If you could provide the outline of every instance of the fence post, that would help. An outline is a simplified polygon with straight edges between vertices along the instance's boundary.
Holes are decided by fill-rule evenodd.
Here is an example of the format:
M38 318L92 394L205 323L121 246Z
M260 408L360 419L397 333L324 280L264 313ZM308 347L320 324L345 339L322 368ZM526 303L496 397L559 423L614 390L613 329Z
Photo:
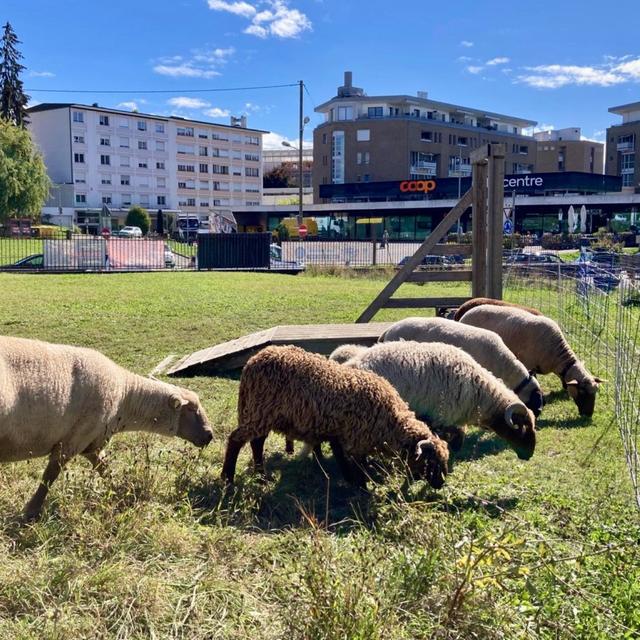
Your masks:
M489 144L488 232L487 243L488 262L487 267L487 296L497 299L502 299L502 272L503 238L504 192L504 160L506 153L506 145L502 144Z
M481 159L473 162L472 187L473 200L472 208L472 297L483 297L487 296L486 283L487 247L487 175L488 163L486 159Z

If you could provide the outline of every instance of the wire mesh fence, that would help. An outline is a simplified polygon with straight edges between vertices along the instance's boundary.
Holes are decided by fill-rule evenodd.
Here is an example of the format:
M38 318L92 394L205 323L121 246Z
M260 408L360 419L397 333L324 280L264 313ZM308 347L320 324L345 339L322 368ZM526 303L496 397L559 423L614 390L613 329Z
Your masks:
M600 411L611 411L622 439L637 503L640 508L640 281L621 269L603 269L589 263L581 266L574 274L559 269L555 272L527 267L514 266L505 271L505 299L536 308L558 322L575 352L583 361L592 374L608 381L600 387L598 403Z

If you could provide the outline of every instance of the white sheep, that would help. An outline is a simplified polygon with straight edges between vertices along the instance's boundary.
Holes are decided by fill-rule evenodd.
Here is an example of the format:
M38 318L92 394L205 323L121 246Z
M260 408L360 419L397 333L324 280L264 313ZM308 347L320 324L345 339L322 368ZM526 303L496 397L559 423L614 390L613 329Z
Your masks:
M537 316L524 309L487 304L475 307L466 312L460 320L461 323L485 328L497 333L509 348L528 370L541 374L554 373L559 376L570 397L575 401L581 415L592 416L594 411L596 395L599 385L604 381L597 377L592 376L570 347L557 323L543 315Z
M535 419L532 413L505 384L480 365L468 354L457 347L442 343L419 343L412 340L377 344L346 362L343 366L369 371L386 378L395 388L419 418L425 419L436 433L443 433L453 451L461 445L464 432L461 427L467 424L474 424L491 430L510 444L522 460L532 457L535 447Z
M503 381L533 412L536 417L540 414L543 404L543 395L538 382L508 348L498 334L489 330L440 318L410 317L395 323L380 336L379 342L387 342L401 340L413 340L419 342L441 342L459 347L470 355L481 365Z
M111 436L118 432L139 430L180 437L200 447L210 442L212 434L206 415L195 393L157 380L140 376L126 370L95 350L10 337L0 337L0 462L18 461L49 455L49 461L38 489L26 505L24 513L26 520L38 517L49 488L69 460L78 454L88 459L96 470L103 471L103 449Z

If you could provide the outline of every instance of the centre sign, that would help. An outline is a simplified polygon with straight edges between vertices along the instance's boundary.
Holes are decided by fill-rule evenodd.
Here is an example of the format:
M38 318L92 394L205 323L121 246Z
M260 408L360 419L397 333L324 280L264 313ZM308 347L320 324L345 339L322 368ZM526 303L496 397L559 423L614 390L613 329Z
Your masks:
M521 187L535 187L542 188L544 184L544 179L541 177L527 174L520 176L506 176L504 179L504 186L505 190Z

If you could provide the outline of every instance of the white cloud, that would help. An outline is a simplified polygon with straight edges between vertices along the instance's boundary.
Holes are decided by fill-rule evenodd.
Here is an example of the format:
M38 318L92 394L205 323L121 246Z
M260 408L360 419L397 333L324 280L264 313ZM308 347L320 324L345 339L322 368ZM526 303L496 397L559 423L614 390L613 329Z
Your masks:
M230 111L227 109L223 109L216 107L203 111L204 115L213 118L221 118L230 116Z
M636 58L636 59L616 65L615 70L618 72L629 76L635 80L640 80L640 58Z
M194 50L189 58L179 55L161 58L153 69L157 74L175 77L198 78L212 78L221 75L219 69L228 63L229 59L236 53L234 47L200 50Z
M479 74L484 68L483 66L471 65L470 65L466 67L466 70L470 73L475 74Z
M506 57L496 57L484 63L488 66L494 66L499 65L506 64L510 62L510 58Z
M156 73L173 77L211 78L221 75L220 72L209 69L202 69L194 67L188 64L183 65L156 65L153 69Z
M464 40L460 42L460 45L467 48L470 48L474 46L474 42L466 40Z
M115 105L119 108L132 110L130 111L138 111L139 109L138 102L134 101L125 101Z
M48 71L30 71L28 75L31 77L42 78L51 78L55 77L55 73Z
M283 142L287 142L297 148L298 146L298 139L291 139L275 132L271 132L263 136L263 149L275 150L284 148ZM303 148L312 148L313 144L311 141L303 140Z
M243 1L239 1L229 2L221 0L208 0L208 4L210 9L218 11L225 11L237 15L250 18L256 14L256 8L252 5Z
M251 4L247 2L230 2L219 0L208 0L208 5L212 10L229 12L252 21L245 29L243 33L262 38L273 36L280 38L298 38L302 32L312 29L312 23L306 15L297 9L289 7L287 0L262 0L257 3ZM266 8L258 9L259 5Z
M182 96L178 96L168 99L168 104L178 109L200 109L211 106L210 103L201 99L197 98Z

